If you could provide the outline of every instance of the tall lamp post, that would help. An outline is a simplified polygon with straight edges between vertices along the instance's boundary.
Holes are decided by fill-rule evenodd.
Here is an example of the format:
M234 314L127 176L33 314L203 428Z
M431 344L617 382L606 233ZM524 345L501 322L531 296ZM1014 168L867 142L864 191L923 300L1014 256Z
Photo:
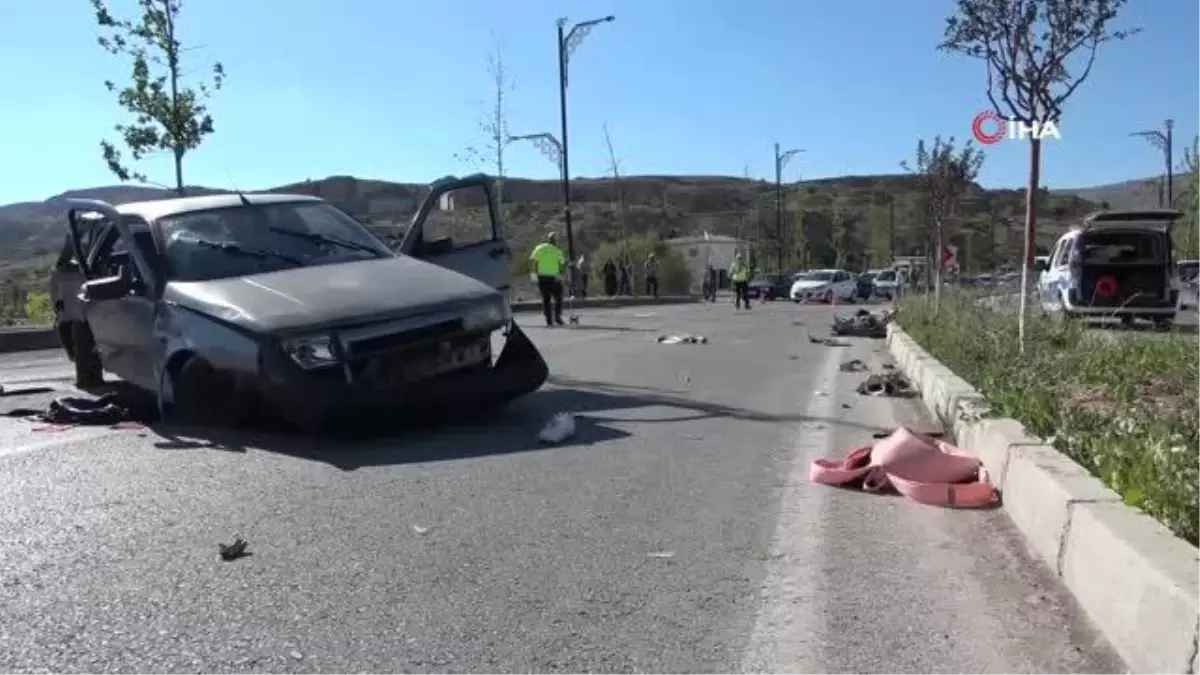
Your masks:
M1165 131L1151 130L1136 132L1129 135L1142 137L1163 152L1166 166L1166 184L1165 188L1166 200L1165 208L1173 208L1173 120L1167 119L1164 124ZM1163 192L1160 190L1159 206L1163 208Z
M778 272L782 274L784 253L783 236L783 208L782 185L782 173L788 161L797 154L804 152L804 149L794 149L782 151L779 143L774 144L774 158L776 193L776 218L777 256Z
M571 208L569 169L567 110L566 93L568 82L569 58L594 26L612 21L616 18L612 15L601 18L577 23L566 29L568 21L565 17L558 19L557 26L561 131L561 141L559 145L561 152L561 175L564 205L564 214L569 258L573 261L575 256Z

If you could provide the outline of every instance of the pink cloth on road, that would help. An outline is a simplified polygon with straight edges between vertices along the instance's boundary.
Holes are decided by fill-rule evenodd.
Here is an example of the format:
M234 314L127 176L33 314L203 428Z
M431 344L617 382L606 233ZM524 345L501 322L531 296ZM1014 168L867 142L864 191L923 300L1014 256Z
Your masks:
M957 507L978 507L994 505L998 500L998 495L979 459L968 455L952 445L929 437L901 426L889 436L871 446L861 447L850 452L844 460L822 458L814 460L810 468L810 482L829 485L860 484L865 491L878 492L893 489L905 497L924 504Z

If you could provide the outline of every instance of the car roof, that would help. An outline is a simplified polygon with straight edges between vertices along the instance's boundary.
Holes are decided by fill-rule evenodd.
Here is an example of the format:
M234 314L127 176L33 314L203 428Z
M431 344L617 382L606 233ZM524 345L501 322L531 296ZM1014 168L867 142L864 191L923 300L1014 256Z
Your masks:
M243 194L230 193L176 198L149 201L124 203L115 207L120 214L139 216L147 221L151 221L168 216L213 209L235 207L243 204L243 198L254 204L266 204L312 202L323 202L324 200L310 195L249 193Z

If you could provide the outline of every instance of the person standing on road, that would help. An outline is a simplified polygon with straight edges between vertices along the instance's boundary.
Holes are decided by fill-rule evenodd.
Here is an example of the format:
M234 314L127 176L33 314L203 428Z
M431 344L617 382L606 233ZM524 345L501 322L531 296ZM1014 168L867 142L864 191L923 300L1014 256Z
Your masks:
M611 258L606 260L602 268L602 273L605 292L606 296L611 297L615 296L618 292L617 268L614 262Z
M706 268L704 287L704 299L710 302L715 302L718 289L719 279L717 271L710 263Z
M582 299L586 299L588 290L589 276L590 267L585 256L581 254L577 262L576 267L579 277L579 283L578 296Z
M567 268L567 260L565 254L557 245L557 235L552 231L547 233L545 241L534 248L530 256L530 260L533 276L535 277L542 300L543 311L547 327L563 324L562 316L563 288L562 276Z
M647 258L644 264L645 276L645 294L658 299L658 262L654 253L650 253Z
M632 295L632 264L626 259L620 262L618 295Z
M740 253L735 255L729 271L732 284L734 288L735 300L735 309L740 309L743 303L746 309L750 309L750 304L748 296L748 288L749 268L744 262Z

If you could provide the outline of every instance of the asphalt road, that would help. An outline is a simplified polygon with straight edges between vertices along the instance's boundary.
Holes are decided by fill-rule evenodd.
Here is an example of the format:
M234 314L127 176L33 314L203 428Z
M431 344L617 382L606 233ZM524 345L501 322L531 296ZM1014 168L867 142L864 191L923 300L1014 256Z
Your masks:
M774 303L737 314L728 304L587 311L579 328L549 330L525 321L555 373L551 386L484 419L451 427L396 431L385 440L328 442L247 433L218 446L151 430L34 431L25 420L0 419L0 671L116 672L1118 672L1124 669L1044 566L1034 562L1002 511L952 511L807 483L809 460L870 442L872 433L901 423L929 427L914 403L854 395L861 374L839 372L839 363L852 357L880 365L883 341L856 341L848 349L809 344L805 333L827 334L830 308ZM69 369L53 352L0 355L0 383L62 383ZM538 447L538 427L558 410L579 414L578 436L560 447ZM227 563L218 559L217 543L247 539L253 556ZM674 331L705 334L708 345L660 345L653 338Z

